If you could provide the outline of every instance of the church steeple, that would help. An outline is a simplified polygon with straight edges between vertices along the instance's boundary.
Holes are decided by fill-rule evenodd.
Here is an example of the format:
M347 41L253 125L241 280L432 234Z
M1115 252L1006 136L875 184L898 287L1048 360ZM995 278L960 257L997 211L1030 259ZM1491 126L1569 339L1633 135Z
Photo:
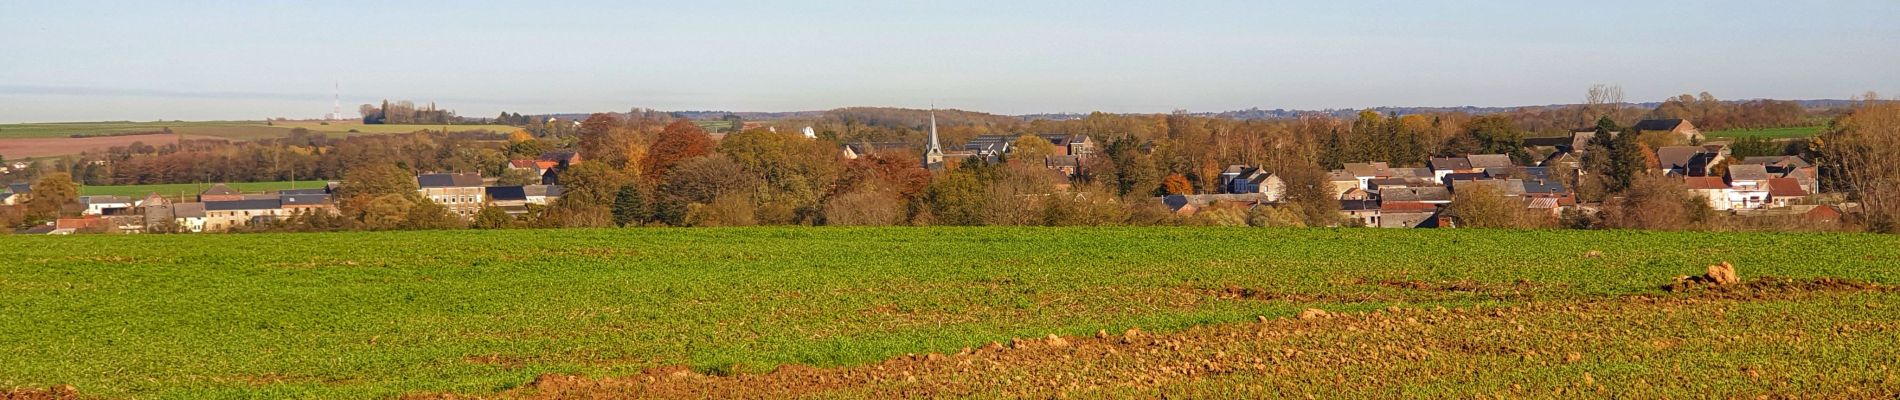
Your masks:
M939 142L936 120L934 113L934 104L930 111L929 142L924 153L923 166L928 169L935 170L939 170L943 168L943 162L944 154Z

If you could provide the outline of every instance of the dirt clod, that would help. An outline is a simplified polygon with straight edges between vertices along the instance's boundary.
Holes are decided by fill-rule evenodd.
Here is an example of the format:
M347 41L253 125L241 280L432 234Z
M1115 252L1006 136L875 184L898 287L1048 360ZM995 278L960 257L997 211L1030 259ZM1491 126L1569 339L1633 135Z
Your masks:
M1054 334L1048 335L1046 340L1047 344L1053 347L1065 347L1069 345L1069 341L1059 336Z
M1301 319L1306 320L1322 318L1326 318L1331 315L1326 311L1314 308L1309 308L1302 311L1298 314L1298 318Z
M1706 278L1717 285L1727 286L1740 283L1740 279L1736 272L1734 267L1728 262L1723 262L1717 265L1712 265L1707 268Z

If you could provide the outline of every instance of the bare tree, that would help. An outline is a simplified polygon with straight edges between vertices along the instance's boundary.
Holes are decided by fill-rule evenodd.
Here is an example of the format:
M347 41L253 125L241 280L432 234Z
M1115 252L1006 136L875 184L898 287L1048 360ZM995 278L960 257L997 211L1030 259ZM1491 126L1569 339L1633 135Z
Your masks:
M1611 113L1625 101L1623 89L1617 85L1597 84L1588 88L1586 96L1586 104L1592 114L1589 118L1594 119Z
M1879 232L1894 232L1900 229L1900 177L1900 103L1880 100L1876 93L1868 92L1861 98L1862 102L1853 112L1839 119L1834 130L1822 138L1825 154L1839 163L1840 174L1859 200L1865 225L1871 230Z

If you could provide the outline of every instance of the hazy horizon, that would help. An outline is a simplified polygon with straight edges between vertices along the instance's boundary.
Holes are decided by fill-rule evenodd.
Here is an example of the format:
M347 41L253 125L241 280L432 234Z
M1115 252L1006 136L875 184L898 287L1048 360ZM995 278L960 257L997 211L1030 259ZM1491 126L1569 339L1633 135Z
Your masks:
M316 118L331 110L331 86L340 83L344 115L354 117L357 105L387 99L437 103L464 116L615 111L638 107L672 110L801 111L851 106L940 107L999 113L1223 111L1231 110L1544 105L1580 102L1591 83L1620 84L1631 102L1652 102L1683 93L1710 92L1722 99L1843 99L1870 90L1900 93L1900 26L1887 21L1900 14L1900 3L1880 1L1769 2L1765 1L1609 2L1588 5L1466 1L1327 4L1197 1L1159 6L1137 2L947 3L830 2L798 5L747 1L669 2L461 3L458 8L345 1L309 5L110 2L83 4L11 4L0 25L0 122Z

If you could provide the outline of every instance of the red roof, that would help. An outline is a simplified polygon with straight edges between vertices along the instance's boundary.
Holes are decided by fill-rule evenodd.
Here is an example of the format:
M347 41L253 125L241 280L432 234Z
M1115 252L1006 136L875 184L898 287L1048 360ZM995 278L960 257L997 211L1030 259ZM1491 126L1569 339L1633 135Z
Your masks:
M518 159L514 160L510 160L510 166L514 168L529 169L527 168L544 169L548 169L553 168L558 165L558 161L535 160Z
M1767 185L1770 196L1777 197L1803 197L1809 195L1801 186L1798 180L1791 178L1772 178L1767 181Z
M1685 182L1689 189L1726 189L1730 186L1720 177L1686 177Z

